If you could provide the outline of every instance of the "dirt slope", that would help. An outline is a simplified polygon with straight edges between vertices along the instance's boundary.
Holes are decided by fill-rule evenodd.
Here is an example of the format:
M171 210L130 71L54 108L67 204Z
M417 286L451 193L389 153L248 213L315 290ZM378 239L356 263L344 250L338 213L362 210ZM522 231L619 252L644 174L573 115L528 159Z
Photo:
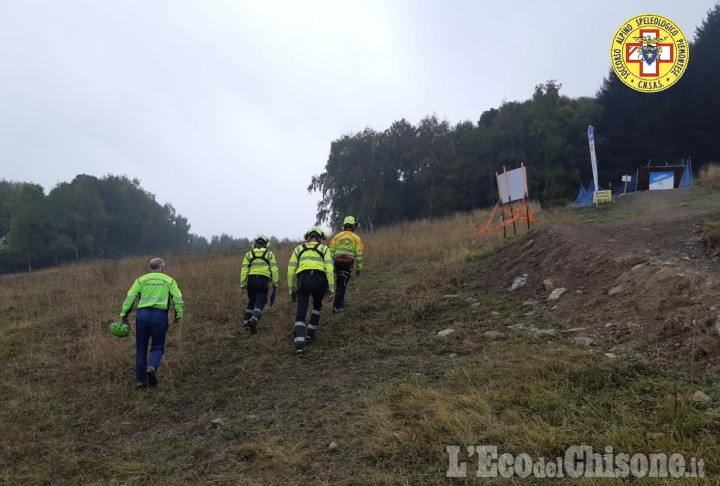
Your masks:
M720 192L698 187L684 189L639 192L621 197L606 207L581 209L581 224L550 225L532 230L524 237L503 248L493 260L478 272L478 286L491 290L499 288L526 301L528 310L550 316L567 329L586 328L575 332L593 339L591 346L604 352L623 354L643 350L671 363L711 372L720 371L720 263L717 258L717 248L711 248L702 240L706 223L720 221ZM567 290L556 300L548 300L551 290L562 287ZM516 278L526 274L526 285L510 290Z

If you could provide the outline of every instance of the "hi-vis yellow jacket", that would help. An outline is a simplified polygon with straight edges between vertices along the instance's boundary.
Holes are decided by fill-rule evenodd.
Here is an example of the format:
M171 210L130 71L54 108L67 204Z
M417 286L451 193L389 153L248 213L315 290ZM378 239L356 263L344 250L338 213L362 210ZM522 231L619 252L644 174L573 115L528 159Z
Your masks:
M246 287L247 283L247 279L249 275L260 275L268 277L277 288L279 280L279 274L275 256L272 251L265 248L255 248L245 254L243 261L241 272L241 287Z
M165 310L169 309L170 298L173 299L175 310L175 317L179 319L183 317L183 301L182 294L175 280L166 274L159 272L152 272L136 279L128 292L120 314L121 318L126 317L132 309L135 299L138 298L138 309L150 307Z
M330 242L330 249L333 260L339 257L348 257L353 259L355 263L355 269L359 271L362 270L363 264L363 255L364 245L358 235L351 231L346 230L334 236Z
M289 261L287 275L289 292L291 293L295 291L296 274L307 270L320 271L325 273L328 283L330 292L335 292L334 266L329 248L325 245L314 242L309 242L297 246L293 251Z

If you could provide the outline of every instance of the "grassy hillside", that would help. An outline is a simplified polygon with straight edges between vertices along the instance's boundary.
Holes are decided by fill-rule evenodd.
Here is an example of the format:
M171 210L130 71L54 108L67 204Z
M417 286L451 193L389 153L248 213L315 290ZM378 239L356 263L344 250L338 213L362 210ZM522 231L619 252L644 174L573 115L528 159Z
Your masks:
M572 445L588 445L601 455L609 445L614 453L675 453L704 459L706 475L716 474L720 452L716 414L690 399L698 384L713 379L655 366L650 355L610 359L579 347L561 333L543 336L507 332L507 326L521 324L560 330L562 324L526 314L521 301L473 290L474 269L482 265L504 241L498 233L474 240L475 224L485 223L489 213L480 212L439 221L422 221L362 235L366 245L366 270L349 288L345 313L334 317L325 306L316 342L309 345L306 359L295 359L292 347L293 306L288 299L285 268L292 246L276 247L282 284L276 306L266 311L257 335L251 336L240 328L246 300L239 292L239 270L244 251L210 254L149 255L144 258L86 263L34 273L0 276L0 485L425 485L448 484L609 484L603 479L581 478L477 479L477 454L468 456L468 446L497 446L498 453L527 454L533 459L562 457ZM117 319L125 293L153 255L166 258L168 274L177 279L186 299L186 316L180 329L171 330L157 388L137 390L134 385L134 334L124 340L112 337L107 324ZM452 461L447 447L460 446L458 461L467 462L466 478L447 478ZM538 226L549 220L573 220L574 212L538 212ZM643 478L637 484L678 484L678 479ZM437 334L448 327L456 331L444 338Z

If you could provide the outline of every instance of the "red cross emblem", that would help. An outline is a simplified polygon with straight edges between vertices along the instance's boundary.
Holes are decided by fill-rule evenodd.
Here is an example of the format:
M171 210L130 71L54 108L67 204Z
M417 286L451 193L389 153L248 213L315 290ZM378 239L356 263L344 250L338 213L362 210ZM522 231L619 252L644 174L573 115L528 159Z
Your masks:
M640 29L640 37L634 38L641 41L636 43L626 43L625 61L628 65L635 64L639 64L639 77L659 77L659 63L674 63L674 43L668 43L656 42L660 37L659 29Z

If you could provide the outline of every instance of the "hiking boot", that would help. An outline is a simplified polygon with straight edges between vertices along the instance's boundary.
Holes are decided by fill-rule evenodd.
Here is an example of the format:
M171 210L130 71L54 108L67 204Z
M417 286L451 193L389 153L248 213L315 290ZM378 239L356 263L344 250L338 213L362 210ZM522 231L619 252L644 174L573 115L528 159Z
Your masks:
M158 380L156 375L156 371L154 367L148 367L146 373L148 381L148 386L154 386L158 384Z
M295 352L296 357L301 358L305 357L304 356L304 349L296 349Z
M333 308L333 314L337 314L342 312L342 308L334 307Z
M315 335L306 335L305 340L307 342L314 342L316 339Z
M136 382L136 388L139 389L143 389L147 387L147 383L143 382Z
M258 319L254 316L248 320L248 327L251 335L252 334L256 334L257 332Z

